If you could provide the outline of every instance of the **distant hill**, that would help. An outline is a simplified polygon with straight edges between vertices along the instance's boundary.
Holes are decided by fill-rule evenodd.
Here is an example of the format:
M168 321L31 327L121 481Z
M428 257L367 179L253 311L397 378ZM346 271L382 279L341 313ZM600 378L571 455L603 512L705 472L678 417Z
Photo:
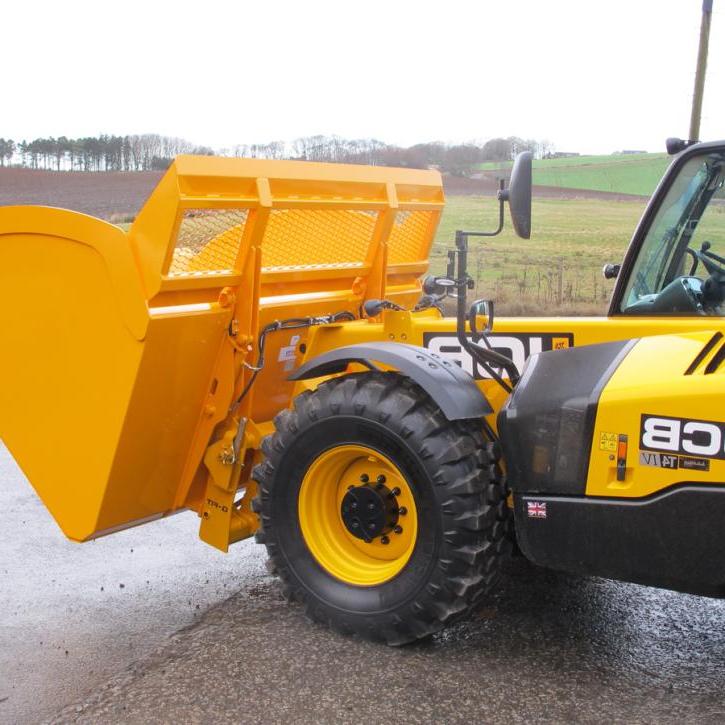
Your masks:
M580 156L534 160L533 181L535 185L552 187L598 191L629 195L648 196L652 194L656 185L669 164L671 157L663 153L645 153L641 154L624 154ZM510 166L510 162L500 163L493 162L479 165L480 171L487 176Z

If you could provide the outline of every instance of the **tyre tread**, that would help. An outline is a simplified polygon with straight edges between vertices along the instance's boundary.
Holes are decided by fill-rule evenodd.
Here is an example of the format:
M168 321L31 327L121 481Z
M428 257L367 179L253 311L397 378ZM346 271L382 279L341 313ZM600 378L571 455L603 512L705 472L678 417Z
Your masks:
M253 505L260 513L261 526L256 541L266 544L271 568L282 579L285 598L303 603L307 617L340 632L399 645L430 635L465 615L494 585L502 562L510 546L506 483L500 465L500 447L484 437L482 426L475 421L448 421L430 397L412 381L398 374L374 371L347 375L325 381L314 391L305 391L296 397L292 408L281 412L274 418L275 432L264 439L261 447L266 459L255 467L252 475L258 484L258 495ZM429 473L440 507L443 529L438 565L413 600L391 614L356 616L322 604L296 580L275 542L271 502L276 470L282 455L300 430L318 419L349 413L393 426L396 433L418 452L423 466Z

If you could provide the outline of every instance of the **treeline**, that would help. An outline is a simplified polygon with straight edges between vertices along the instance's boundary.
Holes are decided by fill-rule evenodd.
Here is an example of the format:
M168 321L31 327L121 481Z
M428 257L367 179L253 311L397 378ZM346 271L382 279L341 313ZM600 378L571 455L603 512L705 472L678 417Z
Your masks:
M407 147L392 145L373 139L346 139L335 136L318 135L296 139L290 143L279 142L257 145L241 145L219 151L221 155L258 158L295 159L301 160L421 168L435 167L445 172L457 175L468 175L480 162L512 160L519 151L530 150L539 158L552 152L553 148L549 142L515 137L495 138L482 143L448 144L441 142L422 143Z
M213 155L214 151L207 147L194 145L183 139L152 134L122 136L104 135L73 139L62 136L16 142L10 139L0 138L0 165L8 165L14 162L24 167L37 169L95 171L140 171L165 169L176 155L186 153Z
M258 158L285 159L421 168L433 167L455 175L469 175L480 162L511 160L519 151L530 150L538 157L544 157L554 149L549 142L516 137L496 138L480 143L448 144L441 142L422 143L407 147L388 144L375 139L346 139L336 136L321 135L298 138L291 142L278 141L261 144L241 145L215 150L205 146L197 146L183 139L152 134L126 136L103 135L76 139L61 137L42 138L17 142L0 138L0 165L16 164L35 169L97 171L133 171L166 169L176 155L184 153Z

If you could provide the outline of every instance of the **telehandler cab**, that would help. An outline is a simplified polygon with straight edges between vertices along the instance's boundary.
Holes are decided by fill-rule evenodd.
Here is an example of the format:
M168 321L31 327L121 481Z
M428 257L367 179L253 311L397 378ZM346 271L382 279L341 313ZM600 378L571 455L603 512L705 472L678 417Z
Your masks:
M458 232L445 275L421 281L444 202L440 175L434 171L181 156L171 166L128 231L79 213L40 207L0 207L0 326L2 330L0 435L65 534L80 542L190 508L200 516L200 538L221 550L256 533L289 597L303 602L310 617L340 630L399 645L428 635L468 612L491 587L515 540L526 558L543 566L719 597L725 596L725 324L725 142L689 145L676 156L641 219L622 265L608 265L605 276L617 278L607 318L495 318L491 301L468 303L467 242L481 232ZM520 237L530 233L531 158L517 158L508 188L499 190L501 230L506 199ZM455 295L457 318L442 316L441 301Z

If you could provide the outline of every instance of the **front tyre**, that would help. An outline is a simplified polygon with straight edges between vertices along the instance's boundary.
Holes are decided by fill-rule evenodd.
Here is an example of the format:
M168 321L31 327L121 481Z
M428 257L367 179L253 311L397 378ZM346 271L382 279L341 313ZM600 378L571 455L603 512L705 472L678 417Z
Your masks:
M511 546L506 533L509 513L495 445L486 442L477 421L448 421L428 395L414 383L396 373L368 372L335 378L295 398L294 409L281 412L275 420L276 433L263 441L264 462L254 469L260 492L254 506L262 516L257 540L265 543L273 568L283 580L286 597L303 602L310 617L335 629L398 645L430 635L466 612L494 584L501 560Z

